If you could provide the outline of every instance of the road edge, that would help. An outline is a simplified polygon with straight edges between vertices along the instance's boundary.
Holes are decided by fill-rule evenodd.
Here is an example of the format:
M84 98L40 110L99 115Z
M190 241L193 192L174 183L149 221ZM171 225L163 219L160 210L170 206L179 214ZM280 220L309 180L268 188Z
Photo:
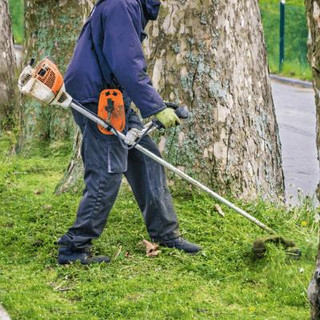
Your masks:
M297 86L305 88L313 88L312 82L306 81L301 80L292 78L285 77L274 74L269 74L271 80L274 80L282 83L289 84L293 86Z
M11 320L10 316L9 315L5 309L4 309L2 305L0 305L0 320Z

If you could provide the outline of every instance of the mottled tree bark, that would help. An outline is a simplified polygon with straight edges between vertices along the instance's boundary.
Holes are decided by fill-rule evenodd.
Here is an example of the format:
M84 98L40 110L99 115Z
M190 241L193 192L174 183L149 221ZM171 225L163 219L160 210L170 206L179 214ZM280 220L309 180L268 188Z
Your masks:
M320 318L320 243L318 247L318 252L316 260L316 268L308 288L308 296L311 306L311 319L314 320L319 320Z
M74 191L74 192L78 191L80 186L83 186L78 182L82 181L83 175L83 165L81 155L81 149L82 137L81 133L78 128L75 133L73 148L71 159L67 169L64 175L59 183L56 188L55 193L59 194L60 193L68 191ZM78 12L80 12L84 22L86 18L87 18L95 2L94 0L82 0L77 4L78 8Z
M320 159L320 0L306 0L305 3L306 3L308 26L309 30L308 45L308 58L312 68L313 76L313 84L315 92L316 105L317 115L317 139L318 155L318 159ZM319 183L317 193L319 199L320 201L320 185Z
M75 192L79 191L79 188L83 185L79 182L83 179L84 168L83 170L83 164L81 156L81 149L82 137L81 133L79 129L77 129L75 135L72 154L71 159L67 168L62 178L56 187L55 193L58 194L68 191Z
M15 123L17 107L17 100L15 97L15 72L16 62L14 52L12 33L11 26L11 21L8 10L8 0L0 0L0 132L13 130Z
M313 82L315 93L317 116L317 136L318 158L320 160L320 0L305 0L307 15L309 32L308 43L308 58L312 68L313 74ZM308 294L311 305L311 319L315 320L320 318L320 246L319 244L316 265L316 269L308 289ZM320 182L317 191L318 197L320 201Z
M282 193L284 187L278 131L271 91L258 1L248 1L225 0L215 1L174 0L169 2L164 0L160 19L149 26L148 32L150 36L145 45L147 55L154 84L165 99L186 104L192 109L192 115L187 124L172 131L166 139L162 138L160 144L163 148L168 159L217 189L224 190L229 189L238 195L249 198L259 195L273 198Z
M160 147L169 161L218 190L231 190L236 194L247 198L259 195L274 198L284 190L278 131L274 110L269 79L261 20L257 1L248 1L225 0L215 1L173 0L169 2L164 1L159 20L150 24L147 31L149 37L145 44L145 51L149 64L149 73L152 77L154 85L166 100L187 104L192 111L191 117L183 126L166 132L166 138L159 137ZM67 180L73 175L70 170Z
M72 54L83 20L84 1L58 0L51 1L39 0L29 0L25 2L25 36L26 59L25 63L29 62L30 58L34 58L38 61L46 56L50 56L57 64L62 73L64 72ZM55 141L70 141L73 137L74 131L74 127L70 112L58 107L52 106L44 106L32 99L26 99L23 112L25 121L23 125L24 131L23 135L25 144L31 143L34 141L49 144Z

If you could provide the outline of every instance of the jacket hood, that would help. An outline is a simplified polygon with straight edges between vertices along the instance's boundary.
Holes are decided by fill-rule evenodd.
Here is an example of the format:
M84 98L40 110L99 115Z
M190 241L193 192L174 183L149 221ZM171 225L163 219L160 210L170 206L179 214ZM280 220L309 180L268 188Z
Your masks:
M160 7L160 1L156 0L140 0L141 2L144 13L144 15L147 21L150 20L156 20L158 16Z

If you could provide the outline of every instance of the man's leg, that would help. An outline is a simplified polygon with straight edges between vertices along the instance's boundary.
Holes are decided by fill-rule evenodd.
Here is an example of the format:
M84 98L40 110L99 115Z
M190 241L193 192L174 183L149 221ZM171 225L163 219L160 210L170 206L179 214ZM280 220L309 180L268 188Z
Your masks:
M88 121L83 130L83 139L82 152L84 163L85 172L84 179L86 185L83 196L78 209L76 221L66 234L59 239L58 243L61 247L59 253L60 263L64 263L65 257L71 252L80 254L85 253L90 248L92 239L99 237L105 227L108 215L115 201L121 182L122 174L127 168L127 151L122 148L117 140L115 136L104 136L98 132L94 124Z
M166 183L164 168L153 160L136 149L129 150L128 161L128 169L125 175L132 189L142 213L150 237L154 239L169 240L179 237L179 230L177 217L173 205L171 196ZM149 136L145 136L140 143L141 145L157 155L160 156L159 150Z
M125 175L132 189L141 211L150 237L161 244L170 247L174 247L192 253L199 251L200 247L189 243L180 237L178 221L176 213L173 205L171 196L167 186L164 168L156 162L136 149L131 149L128 155L128 169ZM160 150L148 135L141 140L140 144L144 147L161 158ZM137 116L133 115L129 120L129 126L141 128L141 123L137 120Z

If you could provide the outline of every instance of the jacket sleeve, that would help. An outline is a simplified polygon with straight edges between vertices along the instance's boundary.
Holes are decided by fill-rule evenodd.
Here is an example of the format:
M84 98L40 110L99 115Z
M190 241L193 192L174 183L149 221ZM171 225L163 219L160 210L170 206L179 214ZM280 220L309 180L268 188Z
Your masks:
M103 53L113 73L123 89L126 90L129 96L139 109L143 118L145 118L157 113L166 107L161 97L152 85L151 79L146 73L146 62L144 56L140 39L140 34L142 30L141 23L141 9L138 1L124 0L115 0L113 1L108 1L102 14L104 28Z

